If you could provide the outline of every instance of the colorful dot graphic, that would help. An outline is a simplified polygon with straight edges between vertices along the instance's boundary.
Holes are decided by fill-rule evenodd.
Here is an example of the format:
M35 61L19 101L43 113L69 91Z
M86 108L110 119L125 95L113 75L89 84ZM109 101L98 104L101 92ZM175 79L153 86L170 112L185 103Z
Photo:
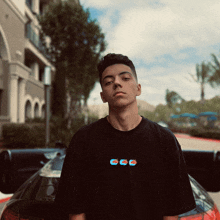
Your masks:
M118 159L111 159L110 162L111 165L117 165L118 163Z
M128 164L128 160L126 159L121 159L120 161L120 165L123 165L124 166Z
M129 165L131 166L135 166L137 163L137 161L133 159L129 160Z
M111 159L110 162L111 165L118 165L118 163L123 166L127 166L125 165L129 164L129 166L136 166L137 162L135 159L131 159L130 158L129 163L127 159L120 159L120 161L117 159Z

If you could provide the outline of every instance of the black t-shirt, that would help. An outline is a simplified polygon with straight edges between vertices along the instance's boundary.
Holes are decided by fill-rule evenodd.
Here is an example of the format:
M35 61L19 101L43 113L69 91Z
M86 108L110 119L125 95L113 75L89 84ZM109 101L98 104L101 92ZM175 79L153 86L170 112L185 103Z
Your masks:
M106 118L101 119L94 123L80 129L74 136L67 151L67 153L64 163L58 191L55 202L60 210L65 213L72 214L86 213L86 220L158 220L162 220L162 216L171 216L181 214L195 208L195 203L180 146L175 137L169 129L164 128L153 122L142 117L142 121L135 129L128 131L120 131L112 127Z

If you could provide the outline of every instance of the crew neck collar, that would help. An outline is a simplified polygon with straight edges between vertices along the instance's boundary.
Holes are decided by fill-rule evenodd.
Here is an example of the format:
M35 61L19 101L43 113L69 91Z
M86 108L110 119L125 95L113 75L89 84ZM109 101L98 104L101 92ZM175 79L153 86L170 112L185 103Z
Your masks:
M112 130L117 132L120 133L125 133L123 134L131 133L137 130L139 130L139 129L143 123L144 119L143 115L142 117L141 115L141 120L138 125L134 128L130 130L126 131L124 131L117 129L114 127L112 125L108 120L107 117L109 116L107 116L104 118L107 124Z

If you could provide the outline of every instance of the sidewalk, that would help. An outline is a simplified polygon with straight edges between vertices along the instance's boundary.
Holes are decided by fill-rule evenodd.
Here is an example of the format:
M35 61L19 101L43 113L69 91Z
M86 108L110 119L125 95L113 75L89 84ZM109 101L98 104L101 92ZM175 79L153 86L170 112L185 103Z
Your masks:
M220 143L220 140L212 139L204 138L189 136L191 135L180 133L174 133L174 135L178 138L180 138L193 139L207 141Z
M220 140L211 139L205 138L194 137L186 134L178 133L174 133L174 134L179 142L183 151L184 149L195 150L201 150L216 151L220 151Z

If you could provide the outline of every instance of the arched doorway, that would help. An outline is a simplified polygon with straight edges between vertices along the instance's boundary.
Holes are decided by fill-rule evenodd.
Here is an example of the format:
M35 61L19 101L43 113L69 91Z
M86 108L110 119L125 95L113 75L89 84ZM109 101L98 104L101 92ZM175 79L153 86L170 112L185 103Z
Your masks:
M34 110L34 118L39 118L39 104L37 103L35 103Z
M41 118L44 119L45 117L45 104L42 105L42 111L41 109L42 114L41 112Z
M32 118L31 104L32 103L28 100L25 105L25 120Z

